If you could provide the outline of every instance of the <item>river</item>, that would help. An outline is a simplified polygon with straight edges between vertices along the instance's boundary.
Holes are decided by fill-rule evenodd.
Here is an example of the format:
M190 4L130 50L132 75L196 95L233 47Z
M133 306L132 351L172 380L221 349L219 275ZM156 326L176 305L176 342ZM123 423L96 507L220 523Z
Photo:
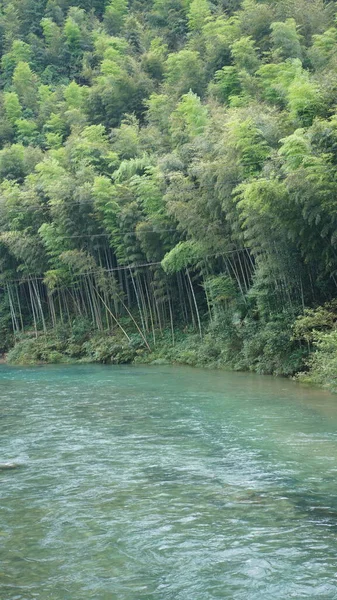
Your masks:
M254 375L165 366L147 367L68 366L17 368L0 365L0 462L18 462L18 469L0 471L0 600L242 600L337 599L337 397L287 381Z

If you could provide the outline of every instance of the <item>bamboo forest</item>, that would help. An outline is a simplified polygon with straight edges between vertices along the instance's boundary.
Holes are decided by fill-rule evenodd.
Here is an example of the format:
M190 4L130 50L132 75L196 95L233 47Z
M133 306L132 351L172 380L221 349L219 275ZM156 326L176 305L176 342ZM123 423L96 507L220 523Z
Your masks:
M0 352L13 364L77 361L111 363L179 363L289 376L337 390L337 3L312 0L2 0L0 18Z

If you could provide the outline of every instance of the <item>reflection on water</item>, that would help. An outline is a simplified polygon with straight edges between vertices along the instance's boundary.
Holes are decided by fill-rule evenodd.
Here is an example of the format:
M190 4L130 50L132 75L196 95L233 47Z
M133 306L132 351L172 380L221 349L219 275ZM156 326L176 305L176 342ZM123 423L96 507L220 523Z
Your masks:
M337 397L281 380L264 377L168 367L115 367L81 366L23 369L0 366L0 463L17 463L17 469L0 469L0 600L200 600L223 599L230 600L337 599L337 510L336 487L337 457Z

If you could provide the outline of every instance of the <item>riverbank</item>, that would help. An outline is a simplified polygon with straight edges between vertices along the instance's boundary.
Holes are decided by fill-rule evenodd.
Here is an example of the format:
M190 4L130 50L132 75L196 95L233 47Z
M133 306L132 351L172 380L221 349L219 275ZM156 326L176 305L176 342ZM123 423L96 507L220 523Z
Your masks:
M84 363L125 364L174 364L244 371L251 371L264 374L291 376L302 370L305 351L290 338L290 331L277 327L275 323L262 331L260 327L250 328L249 337L243 326L238 326L230 331L224 327L213 323L204 330L202 336L194 330L185 328L174 330L155 331L146 340L137 332L130 332L127 339L118 330L107 333L89 331L77 324L71 330L65 329L52 330L35 336L32 332L21 336L7 354L7 363L17 365L27 365L77 362Z
M319 332L313 329L317 315L313 313L297 319L295 328L293 321L284 317L271 322L263 323L249 321L236 323L223 321L213 322L204 326L201 334L194 329L182 328L173 330L169 329L142 333L133 329L130 322L125 322L125 328L107 332L97 332L88 327L88 323L83 321L74 321L71 327L64 326L45 332L27 332L16 338L6 356L7 364L24 365L68 363L139 364L175 364L206 368L231 370L295 378L337 392L337 333L334 328ZM310 326L306 323L309 316Z

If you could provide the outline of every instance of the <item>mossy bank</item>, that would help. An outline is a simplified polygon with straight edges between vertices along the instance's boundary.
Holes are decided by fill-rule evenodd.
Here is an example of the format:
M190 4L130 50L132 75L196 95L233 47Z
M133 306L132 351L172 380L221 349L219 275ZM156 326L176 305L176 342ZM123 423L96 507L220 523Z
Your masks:
M329 304L314 310L308 310L294 321L289 314L283 313L278 319L268 323L249 321L237 322L230 320L214 321L202 330L202 334L186 327L174 330L155 331L147 338L132 330L130 322L124 324L129 331L128 338L119 330L98 333L82 320L75 320L71 327L65 326L36 335L31 331L17 338L5 357L9 364L33 365L40 363L93 362L108 364L122 364L139 363L160 364L167 363L214 368L221 368L290 377L325 387L337 392L337 332L335 328L337 313L335 304Z

